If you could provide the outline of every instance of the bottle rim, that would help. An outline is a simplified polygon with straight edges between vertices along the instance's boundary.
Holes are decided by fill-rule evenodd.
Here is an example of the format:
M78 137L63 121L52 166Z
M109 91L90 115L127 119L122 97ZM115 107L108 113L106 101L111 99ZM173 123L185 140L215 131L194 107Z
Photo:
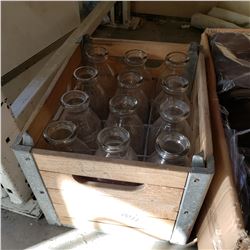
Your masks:
M178 51L174 51L169 53L168 53L165 58L165 62L167 63L171 63L172 65L179 66L185 65L190 59L188 55L186 53ZM178 59L176 58L177 56L178 58Z
M157 137L155 146L156 150L161 157L165 159L173 159L187 155L190 149L190 142L188 138L182 134L174 131L172 132L167 132L163 131ZM175 150L174 150L170 147L174 144L176 145Z
M143 81L143 77L140 73L136 71L131 70L129 71L124 71L118 74L117 79L120 86L120 87L130 89L136 88L140 87Z
M81 66L77 68L76 68L73 73L73 75L75 78L75 79L80 81L87 82L94 79L98 76L98 70L95 68L91 66ZM82 73L84 73L83 77L78 75Z
M78 90L71 90L69 91L68 91L61 96L61 103L65 109L74 110L78 110L83 108L87 108L89 105L89 95L85 92ZM76 99L80 102L74 103L69 102L73 99Z
M85 46L85 52L89 59L97 63L100 63L106 61L108 58L108 51L105 47L92 45L87 45L89 46Z
M129 132L125 129L121 127L106 127L99 132L97 136L97 141L99 146L106 152L110 153L114 153L123 152L128 149L130 141L130 136Z
M50 121L47 126L43 132L43 136L45 140L49 143L54 145L67 144L71 143L76 137L76 133L77 127L73 122L69 121ZM55 132L59 131L57 130L66 130L69 132L66 134L64 133L59 136L56 134L58 136L55 136ZM62 135L64 135L66 135L63 137ZM53 136L54 133L54 138Z
M118 95L116 95L110 99L109 104L110 110L112 113L116 113L120 115L127 115L132 114L136 111L138 104L138 100L133 96L132 96L120 94Z
M162 119L166 121L172 123L176 123L185 120L189 116L190 112L190 108L188 104L186 102L179 99L173 97L172 99L171 97L171 102L167 102L169 101L167 100L160 105L160 115Z
M133 49L125 52L124 57L125 63L132 66L141 66L145 64L148 58L148 56L146 52L142 50L138 49Z
M186 92L188 88L189 84L189 80L179 75L168 75L168 76L161 78L161 85L164 92L172 94L177 94Z

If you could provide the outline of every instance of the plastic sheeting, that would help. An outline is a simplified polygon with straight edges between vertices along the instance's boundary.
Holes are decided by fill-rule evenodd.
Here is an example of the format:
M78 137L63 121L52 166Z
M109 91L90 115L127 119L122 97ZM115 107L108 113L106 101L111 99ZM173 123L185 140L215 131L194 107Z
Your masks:
M221 106L221 112L224 124L224 129L228 144L233 170L235 182L240 202L246 228L250 233L250 34L234 33L217 33L211 37L210 40L211 49L217 78L217 91Z

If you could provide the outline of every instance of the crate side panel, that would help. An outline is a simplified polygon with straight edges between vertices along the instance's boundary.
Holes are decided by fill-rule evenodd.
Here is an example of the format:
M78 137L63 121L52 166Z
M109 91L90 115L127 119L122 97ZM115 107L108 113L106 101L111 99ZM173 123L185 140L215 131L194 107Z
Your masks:
M94 221L100 223L105 223L111 225L120 225L124 227L129 227L134 228L149 235L162 239L168 240L173 229L174 221L149 217L141 214L132 214L128 211L121 213L116 213L115 211L110 219L106 216L101 217L99 216L95 218L84 213L80 210L77 214L73 214L77 217L68 217L68 211L65 211L65 207L59 204L55 204L55 208L58 214L61 223L64 224L64 218L68 218L70 220L77 221L84 225L86 223L90 221ZM77 226L78 225L72 225Z
M139 213L149 213L150 216L175 220L177 214L182 193L182 190L158 186L148 185L143 185L141 188L122 185L117 185L108 183L91 183L79 184L71 176L65 175L46 173L42 170L42 176L46 186L49 191L53 203L62 204L66 206L82 206L83 211L90 209L91 211L91 206L95 207L97 201L104 204L108 204L115 209L120 209L119 206L129 206ZM79 200L79 197L84 197L83 200ZM54 182L52 179L54 176ZM86 205L86 200L88 204Z
M78 154L74 153L62 152L38 149L33 149L32 153L39 169L40 170L55 172L59 173L92 177L139 183L144 184L151 184L179 188L184 188L189 168L167 165L163 167L151 163L135 161L130 161L111 159L103 161L103 158L89 155Z
M146 230L141 230L138 228L129 227L124 225L105 223L94 221L84 221L84 223L75 218L63 217L62 215L60 218L62 224L69 227L73 227L78 228L85 231L87 230L90 231L97 230L108 234L117 235L125 235L129 238L134 236L138 236L141 235L145 240L145 234L154 238L162 239L164 240L168 240L170 236L171 232L171 223L169 220L169 225L159 236L159 230L157 236L154 232L154 234L147 232L144 231Z

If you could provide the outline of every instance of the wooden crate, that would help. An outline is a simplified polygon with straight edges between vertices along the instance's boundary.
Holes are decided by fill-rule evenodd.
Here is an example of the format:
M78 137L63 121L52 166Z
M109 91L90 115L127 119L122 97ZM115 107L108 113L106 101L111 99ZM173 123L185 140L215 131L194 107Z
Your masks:
M201 43L202 44L205 57L208 86L209 105L211 113L211 125L215 164L215 174L201 211L197 225L198 245L198 249L249 249L250 243L250 239L244 227L244 222L242 217L242 213L234 181L233 172L233 168L231 162L227 143L224 131L220 110L220 106L216 88L216 77L214 65L209 44L209 36L216 33L236 32L243 33L250 33L250 29L208 29L202 34Z
M41 107L39 112L27 130L31 144L25 144L22 138L18 138L14 151L26 175L31 175L29 171L36 171L29 179L38 181L34 185L34 191L43 206L43 210L47 219L50 223L83 228L86 224L91 223L99 229L107 225L117 228L132 228L160 239L169 240L174 243L185 244L188 239L195 221L197 217L213 175L213 156L207 95L205 64L203 54L200 52L192 100L193 135L196 140L194 156L191 165L187 167L168 165L163 167L152 163L137 161L130 161L110 159L104 159L96 156L47 150L42 137L42 133L47 124L53 117L60 105L60 97L67 89L72 80L72 73L81 63L81 50L80 45L75 51L64 69L54 87ZM188 44L180 44L124 40L94 39L93 43L106 47L110 56L109 63L119 72L119 63L125 51L131 49L140 48L147 52L150 59L163 60L166 54L173 51L187 51ZM91 177L133 183L135 185L103 184L87 181L85 177ZM151 68L150 70L153 76L157 76L159 68Z

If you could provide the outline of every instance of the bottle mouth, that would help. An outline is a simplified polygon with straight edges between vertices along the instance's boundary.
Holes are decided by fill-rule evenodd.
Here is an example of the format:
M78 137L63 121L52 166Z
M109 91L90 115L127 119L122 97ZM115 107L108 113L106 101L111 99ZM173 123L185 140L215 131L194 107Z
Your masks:
M43 133L44 139L49 143L54 145L67 144L71 142L75 139L76 135L76 131L77 127L76 126L73 122L69 121L51 121L53 122L49 122Z
M110 110L111 112L116 113L120 115L126 115L134 113L137 107L138 103L137 99L135 97L126 95L117 95L112 98L111 98L109 102Z
M68 109L72 111L76 111L88 108L89 104L89 97L85 92L78 90L71 90L62 95L61 100L61 102L65 109Z
M185 78L181 76L177 75L170 75L161 79L161 84L163 91L164 91L171 94L175 94L182 93L186 92L189 85L189 81Z
M142 50L137 49L133 49L126 52L124 56L125 63L132 66L141 66L145 64L148 58L147 53Z
M168 63L174 64L176 66L180 66L186 64L189 60L189 58L187 54L183 52L173 51L175 52L172 52L166 55L165 62Z
M100 131L97 136L97 140L100 147L106 152L113 153L122 152L128 148L130 141L130 135L128 131L121 127L107 127Z
M141 85L143 81L143 77L139 72L131 71L126 71L119 73L117 79L120 86L120 87L125 88L137 88Z
M106 61L108 58L108 52L106 48L98 46L94 46L90 45L91 46L86 46L85 49L86 54L90 60L95 61L93 62L100 63Z
M189 116L190 112L190 108L188 104L185 102L176 98L171 98L167 100L160 105L160 116L161 116L163 120L170 122L175 123L185 120Z
M73 74L76 80L82 81L86 81L86 82L96 78L98 74L98 70L96 68L89 66L83 66L76 68Z
M172 159L183 156L187 155L188 152L190 148L190 143L187 137L186 137L180 133L176 132L172 132L168 133L167 132L163 132L157 137L156 142L156 151L160 154L162 158L167 159Z

